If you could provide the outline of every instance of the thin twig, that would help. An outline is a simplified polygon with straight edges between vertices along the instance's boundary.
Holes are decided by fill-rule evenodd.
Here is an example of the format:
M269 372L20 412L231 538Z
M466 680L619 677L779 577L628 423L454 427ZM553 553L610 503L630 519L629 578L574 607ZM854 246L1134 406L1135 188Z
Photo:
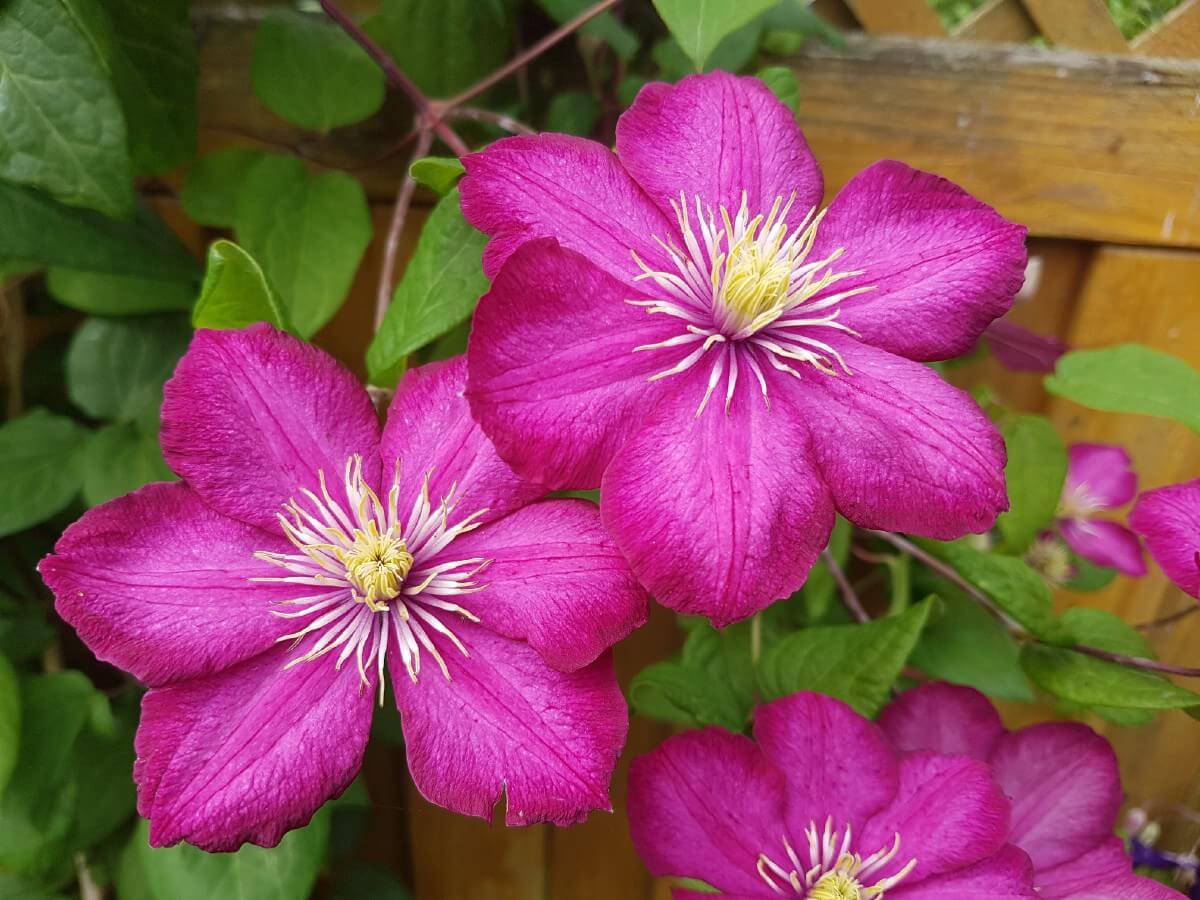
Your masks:
M762 613L758 612L752 617L750 627L750 654L752 667L756 668L761 657L763 637L762 634Z
M386 51L380 46L331 0L319 0L322 8L345 32L361 46L383 71L389 83L405 93L417 111L419 121L427 128L432 129L443 142L458 156L468 153L470 149L442 118L441 111L400 68Z
M394 290L395 272L401 236L416 185L410 171L411 164L427 155L432 144L432 133L427 130L420 130L416 145L397 196L386 238L377 291L374 324L374 331L378 331L385 317Z
M1069 648L1080 653L1129 667L1158 672L1167 673L1190 678L1200 678L1200 668L1194 668L1179 666L1141 657L1135 657L1116 653L1085 645L1075 645Z
M1144 631L1155 630L1175 623L1186 618L1196 612L1200 610L1200 603L1192 602L1185 608L1175 613L1153 620L1142 623L1134 626L1137 630Z
M465 119L494 125L512 134L532 135L536 133L535 129L520 121L507 115L476 107L460 107L446 110L446 119Z
M460 106L522 68L534 59L593 19L617 5L620 0L602 0L537 42L530 47L490 74L453 97L438 104L443 110L449 110ZM323 5L328 1L322 0Z
M854 618L860 623L870 622L871 618L864 608L853 586L850 582L840 564L829 550L822 550L822 558L835 581L839 589L843 603Z

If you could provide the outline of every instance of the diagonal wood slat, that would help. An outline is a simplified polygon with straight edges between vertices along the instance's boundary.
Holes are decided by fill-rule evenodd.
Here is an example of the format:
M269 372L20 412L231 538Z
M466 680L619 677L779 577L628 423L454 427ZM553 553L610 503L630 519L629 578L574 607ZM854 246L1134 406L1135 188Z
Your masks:
M1152 57L1169 57L1200 58L1200 0L1185 0L1185 2L1170 12L1161 20L1135 39L1132 46L1135 53Z
M1054 44L1074 49L1110 53L1126 53L1129 49L1128 44L1118 28L1103 0L1023 0L1025 7L1044 36Z
M1018 0L990 0L961 23L952 34L955 38L980 41L1009 42L1020 42L1027 41L1039 33L1036 25Z
M945 36L946 31L937 15L925 0L845 0L864 29L872 34L888 34L918 37Z

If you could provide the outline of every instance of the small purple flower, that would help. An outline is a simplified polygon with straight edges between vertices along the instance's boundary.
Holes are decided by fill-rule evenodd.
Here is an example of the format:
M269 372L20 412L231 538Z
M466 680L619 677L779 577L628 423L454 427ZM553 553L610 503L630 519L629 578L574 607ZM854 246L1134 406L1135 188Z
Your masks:
M1070 348L1057 337L1038 334L1005 319L999 319L987 327L983 336L994 357L1006 368L1019 372L1048 373L1053 372L1058 359Z
M1130 515L1130 526L1144 538L1151 556L1172 581L1191 596L1200 599L1200 479L1147 491L1140 495Z
M950 898L1034 898L1028 857L1006 843L1010 806L983 763L966 757L927 752L896 754L881 729L839 701L816 693L798 693L757 708L753 740L712 727L670 738L650 754L633 760L629 786L629 818L634 845L653 874L698 879L737 900L789 897L810 900L946 900ZM677 888L674 900L702 900L710 895Z
M608 783L627 730L627 709L614 677L609 646L645 621L646 598L588 502L570 500L533 502L540 492L507 468L471 419L462 394L466 364L460 359L411 371L399 385L382 432L367 393L351 374L319 350L263 325L240 331L198 331L165 391L162 438L165 456L182 483L155 484L91 510L67 530L39 570L57 597L57 609L97 655L149 684L136 741L139 812L151 821L150 843L158 847L185 840L209 850L231 850L247 841L271 847L349 784L360 768L377 693L382 701L385 665L390 671L414 782L429 800L462 813L488 818L501 793L507 795L507 824L579 822L591 809L608 808Z
M1007 840L1027 853L1034 866L1034 884L1041 900L1169 900L1180 896L1165 886L1134 874L1131 862L1114 830L1122 798L1118 762L1108 741L1080 723L1046 722L1008 733L988 698L973 689L942 683L930 683L905 692L882 712L879 722L898 751L960 754L990 763L992 775L1013 804Z
M1075 553L1097 565L1112 568L1135 578L1145 575L1147 571L1137 534L1119 523L1097 518L1095 514L1121 507L1133 500L1137 490L1137 479L1127 452L1119 446L1078 442L1070 447L1068 469L1058 510L1058 529L1063 538Z
M859 525L949 539L989 529L1006 505L1003 442L971 397L943 382L924 362L957 356L974 345L987 325L1007 311L1024 275L1024 230L945 179L888 160L860 172L823 211L822 176L792 113L760 81L716 72L644 87L617 127L617 155L599 143L559 134L504 139L465 159L462 206L468 220L491 237L483 263L494 284L479 306L469 348L468 398L478 422L517 471L552 488L601 488L604 521L641 580L664 605L727 625L798 589L827 540L837 511Z

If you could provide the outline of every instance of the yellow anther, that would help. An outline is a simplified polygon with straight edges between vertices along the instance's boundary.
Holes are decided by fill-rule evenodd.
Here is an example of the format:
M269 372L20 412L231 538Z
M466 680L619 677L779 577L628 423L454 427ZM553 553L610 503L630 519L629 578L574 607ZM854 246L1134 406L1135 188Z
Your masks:
M355 589L355 600L365 603L372 611L381 612L387 609L386 601L396 596L413 564L413 556L409 553L404 541L391 533L379 535L372 521L366 531L355 530L350 548L339 555L346 569L346 576Z
M808 895L808 900L863 900L864 895L860 883L853 877L840 870L834 870L823 875L813 887Z

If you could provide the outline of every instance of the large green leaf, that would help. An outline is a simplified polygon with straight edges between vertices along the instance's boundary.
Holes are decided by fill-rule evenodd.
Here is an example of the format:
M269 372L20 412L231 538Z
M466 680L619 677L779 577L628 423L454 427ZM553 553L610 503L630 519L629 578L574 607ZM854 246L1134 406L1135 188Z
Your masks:
M227 240L218 240L209 247L207 272L191 319L196 328L237 329L258 322L267 322L281 329L292 330L286 310L257 262L239 246Z
M1045 384L1049 391L1093 409L1158 416L1179 422L1200 433L1200 372L1178 357L1137 344L1124 344L1103 349L1072 351L1059 359L1054 374L1046 377Z
M748 23L778 2L778 0L653 0L655 7L675 39L698 69L703 69L710 56L722 39Z
M1007 447L1008 458L1005 470L1010 509L998 518L997 525L1009 550L1022 552L1044 528L1054 519L1067 469L1067 455L1062 441L1049 421L1039 416L1021 415L1006 419L1001 428Z
M91 507L132 491L150 482L175 480L174 475L163 460L157 434L146 434L135 424L115 423L104 426L90 436L84 449L83 499Z
M758 672L760 684L768 698L776 698L799 690L817 691L839 698L866 716L875 716L889 699L891 690L916 645L934 604L933 598L926 598L899 615L875 620L867 624L813 627L789 635L764 652Z
M162 398L162 387L186 348L192 332L184 316L162 315L116 319L93 318L85 322L74 335L67 356L67 384L70 397L79 408L94 418L131 422L158 408Z
M427 0L383 0L381 14L368 22L368 29L396 59L401 61L405 71L428 96L448 97L462 90L497 68L508 58L511 46L514 21L510 3L505 0L442 0L434 4Z
M307 900L321 868L329 836L329 809L322 809L308 826L286 834L277 847L270 850L247 844L234 853L210 854L185 844L159 849L150 848L148 841L148 824L143 819L133 834L128 850L132 860L122 870L119 890L125 879L135 880L140 876L149 899L161 900Z
M41 410L35 410L0 426L0 537L17 532L47 519L67 506L79 491L82 477L81 450L86 432L70 419Z
M96 694L93 701L93 712L90 724L81 731L73 749L72 774L76 783L76 810L71 831L66 841L72 849L84 849L106 838L134 814L136 803L136 793L132 777L134 758L134 735L137 721L138 705L136 698L128 697L116 716L103 695ZM103 728L97 720L108 719Z
M56 202L45 193L0 181L0 258L150 279L190 282L198 276L198 267L188 251L157 217L142 207L133 221L119 222L89 210L72 208Z
M1050 643L1071 644L1070 633L1054 614L1050 592L1044 579L1021 559L976 550L964 539L947 543L920 541L923 547L949 564L965 579L981 591L1012 619L1036 637Z
M425 225L415 251L395 292L384 321L368 349L367 362L372 384L393 385L403 370L405 356L443 334L467 318L489 285L482 271L481 260L487 238L467 224L460 211L458 190L454 190L441 200Z
M325 17L308 15L288 10L272 10L260 24L257 31L250 79L255 93L274 113L299 126L321 132L366 119L375 113L383 103L385 82L382 70L344 30Z
M47 287L51 294L64 305L89 314L115 316L189 309L194 299L194 288L190 282L175 280L153 280L57 267L52 267L47 274Z
M1071 633L1077 643L1124 655L1152 659L1156 658L1153 649L1144 636L1118 616L1105 610L1086 607L1074 607L1063 613L1062 620ZM1155 717L1154 710L1130 709L1120 709L1104 705L1093 706L1092 710L1107 719L1121 725L1136 726L1149 724Z
M760 70L756 73L756 77L763 81L779 99L785 105L795 113L798 113L801 93L798 79L794 70L781 66L772 66Z
M0 178L44 189L65 204L92 208L113 216L125 216L133 211L132 171L126 145L126 127L117 96L103 64L63 0L10 0L0 7L0 135Z
M443 196L450 192L465 173L465 169L459 158L430 156L414 161L410 167L410 175L420 184Z
M332 317L344 300L372 234L372 223L364 191L358 181L342 172L309 173L297 158L271 155L253 165L238 196L236 233L241 244L258 262L285 304L298 335L308 338Z
M1035 683L1048 692L1065 700L1091 707L1127 709L1165 709L1195 707L1200 703L1200 694L1178 687L1166 679L1154 673L1121 665L1068 649L1032 643L1022 649L1021 661L1026 672Z
M20 691L16 673L6 656L0 655L0 795L2 795L16 764L21 730L21 704Z
M232 228L236 225L238 195L251 169L269 154L240 146L210 153L199 159L189 170L180 194L180 203L187 214L198 223L215 227Z

